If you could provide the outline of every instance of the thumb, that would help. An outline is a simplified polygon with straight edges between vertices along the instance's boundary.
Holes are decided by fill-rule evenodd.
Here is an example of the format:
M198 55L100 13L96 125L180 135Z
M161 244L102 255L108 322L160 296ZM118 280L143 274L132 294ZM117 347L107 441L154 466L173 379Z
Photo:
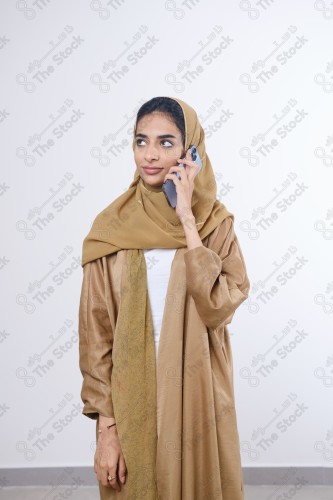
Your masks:
M125 482L127 470L125 463L125 461L123 455L121 455L119 460L119 464L118 475L122 484L126 483Z
M186 153L186 159L191 160L192 160L191 152L191 148L188 148L187 152Z

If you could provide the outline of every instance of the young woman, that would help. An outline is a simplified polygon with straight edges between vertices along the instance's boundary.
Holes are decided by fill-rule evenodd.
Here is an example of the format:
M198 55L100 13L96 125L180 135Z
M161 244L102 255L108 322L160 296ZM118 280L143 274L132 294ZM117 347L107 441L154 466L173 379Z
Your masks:
M205 149L204 133L194 109L182 100L168 97L156 97L145 103L139 110L134 128L133 147L136 172L128 190L117 198L96 217L89 233L84 240L82 255L83 277L79 313L80 367L83 378L81 396L84 406L82 413L96 421L96 447L94 469L98 479L101 499L170 500L243 500L244 496L233 382L232 355L228 327L237 308L247 297L250 285L243 257L234 228L234 217L216 197L216 182L210 161ZM175 209L169 205L161 186L170 178L176 187L177 203ZM191 158L189 145L195 145L202 161L202 170Z

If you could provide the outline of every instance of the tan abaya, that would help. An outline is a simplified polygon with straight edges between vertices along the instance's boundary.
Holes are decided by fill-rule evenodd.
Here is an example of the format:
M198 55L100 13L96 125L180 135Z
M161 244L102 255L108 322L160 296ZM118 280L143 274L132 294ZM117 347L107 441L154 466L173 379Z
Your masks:
M156 467L158 498L162 500L243 500L244 496L233 383L233 362L228 327L238 306L247 298L250 285L242 253L234 230L233 217L229 215L203 241L204 246L189 250L185 247L177 249L172 265L163 318L156 369L157 385L157 442ZM122 274L128 250L122 249L117 252L98 258L85 264L79 312L80 366L84 378L81 395L84 405L83 414L96 420L99 413L106 416L114 416L111 389L113 358L113 344L117 336L117 319L122 293ZM126 482L119 493L112 488L99 485L102 500L135 498L128 496ZM150 472L141 469L138 500L145 500L145 474Z

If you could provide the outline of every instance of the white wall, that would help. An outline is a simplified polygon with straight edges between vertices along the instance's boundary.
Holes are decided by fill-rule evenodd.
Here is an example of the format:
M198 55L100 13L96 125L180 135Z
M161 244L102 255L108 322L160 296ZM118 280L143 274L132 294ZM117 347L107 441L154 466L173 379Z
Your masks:
M240 306L230 327L242 460L244 466L285 465L332 466L333 424L333 345L332 336L333 302L332 108L333 88L333 11L328 2L301 1L281 2L173 1L63 1L30 0L15 2L8 0L0 4L0 56L1 254L1 323L0 327L1 425L1 467L22 467L92 465L95 446L95 424L81 414L81 377L78 364L77 322L82 273L80 264L82 243L96 214L129 187L135 169L131 145L132 126L137 109L145 101L157 95L177 96L196 108L206 132L206 145L217 179L219 199L235 214L235 228L245 257L252 286L248 300ZM136 51L142 56L133 63ZM125 72L117 82L115 74Z

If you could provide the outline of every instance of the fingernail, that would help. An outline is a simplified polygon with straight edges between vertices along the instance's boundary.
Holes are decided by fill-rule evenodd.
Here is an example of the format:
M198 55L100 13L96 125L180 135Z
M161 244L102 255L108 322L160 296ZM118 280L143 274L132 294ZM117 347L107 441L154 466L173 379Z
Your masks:
M125 480L125 476L124 475L121 479L121 481L124 485Z

